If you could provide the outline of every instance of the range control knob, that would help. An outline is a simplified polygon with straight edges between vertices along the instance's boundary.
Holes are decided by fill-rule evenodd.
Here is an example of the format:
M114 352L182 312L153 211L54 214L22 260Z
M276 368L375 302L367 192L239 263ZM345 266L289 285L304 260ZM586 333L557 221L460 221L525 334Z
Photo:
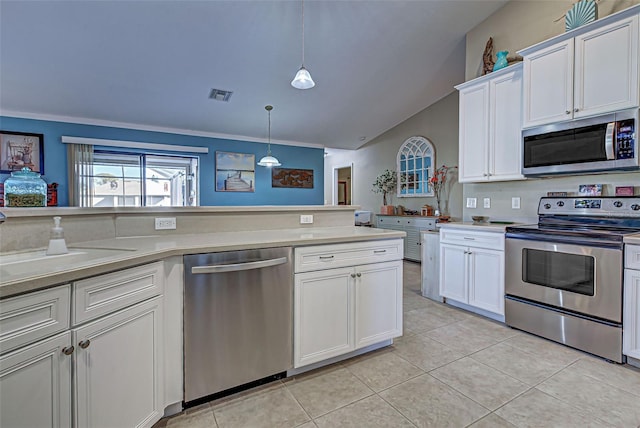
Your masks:
M562 207L566 204L562 201L558 201L557 204L558 207Z
M547 203L545 205L544 203L544 207L545 209L549 209L551 208L551 204Z
M640 210L640 205L638 204L632 204L630 208L635 211L636 211Z
M616 201L613 203L614 207L618 208L622 207L623 203L620 201Z

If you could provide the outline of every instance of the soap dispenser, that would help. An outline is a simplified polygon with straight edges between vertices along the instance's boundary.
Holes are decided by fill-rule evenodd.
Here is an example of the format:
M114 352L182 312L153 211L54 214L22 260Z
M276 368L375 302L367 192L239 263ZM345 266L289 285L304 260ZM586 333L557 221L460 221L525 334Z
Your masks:
M45 255L57 255L64 254L68 253L68 251L64 237L63 229L60 225L61 217L56 216L52 218L54 221L54 226L51 230L49 245Z

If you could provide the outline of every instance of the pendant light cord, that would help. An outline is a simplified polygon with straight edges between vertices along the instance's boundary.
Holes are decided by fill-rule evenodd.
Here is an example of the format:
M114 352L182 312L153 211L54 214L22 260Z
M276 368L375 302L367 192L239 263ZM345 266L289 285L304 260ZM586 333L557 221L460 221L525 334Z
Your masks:
M302 0L302 67L304 67L305 55L305 44L304 17L304 0Z
M267 155L271 157L270 144L271 124L271 110L274 108L270 105L268 105L264 107L268 112L268 148Z

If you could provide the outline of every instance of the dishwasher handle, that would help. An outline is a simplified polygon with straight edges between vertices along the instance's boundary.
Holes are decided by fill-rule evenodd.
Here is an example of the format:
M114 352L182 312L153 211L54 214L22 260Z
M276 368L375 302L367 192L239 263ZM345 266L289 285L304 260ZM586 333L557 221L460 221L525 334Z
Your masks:
M243 271L263 268L281 265L287 263L288 261L287 257L281 257L279 258L249 262L230 264L219 265L197 266L192 267L191 272L193 274L200 274L219 273Z

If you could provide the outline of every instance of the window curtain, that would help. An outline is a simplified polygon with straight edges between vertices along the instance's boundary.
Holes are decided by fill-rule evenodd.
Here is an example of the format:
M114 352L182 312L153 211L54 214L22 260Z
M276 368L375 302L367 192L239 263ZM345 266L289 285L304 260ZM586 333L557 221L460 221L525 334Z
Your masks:
M91 207L93 204L93 185L92 181L93 173L93 145L83 144L68 144L67 147L69 195L69 205L79 207Z

